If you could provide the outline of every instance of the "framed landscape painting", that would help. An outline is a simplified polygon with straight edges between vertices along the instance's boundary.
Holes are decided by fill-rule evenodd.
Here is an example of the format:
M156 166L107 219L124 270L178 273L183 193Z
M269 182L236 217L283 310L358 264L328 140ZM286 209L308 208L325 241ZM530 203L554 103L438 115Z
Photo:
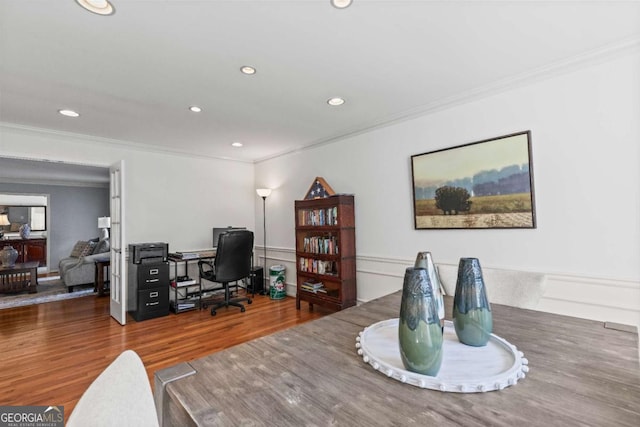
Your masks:
M527 131L411 156L415 229L484 229L507 228L536 228L531 148L531 131Z

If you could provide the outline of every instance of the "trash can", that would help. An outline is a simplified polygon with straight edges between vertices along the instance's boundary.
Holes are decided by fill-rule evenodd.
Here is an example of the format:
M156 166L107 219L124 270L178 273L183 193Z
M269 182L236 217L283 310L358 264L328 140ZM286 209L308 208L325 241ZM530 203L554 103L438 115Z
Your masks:
M269 268L270 282L270 298L275 300L284 299L286 296L285 271L285 266L281 265L274 265Z

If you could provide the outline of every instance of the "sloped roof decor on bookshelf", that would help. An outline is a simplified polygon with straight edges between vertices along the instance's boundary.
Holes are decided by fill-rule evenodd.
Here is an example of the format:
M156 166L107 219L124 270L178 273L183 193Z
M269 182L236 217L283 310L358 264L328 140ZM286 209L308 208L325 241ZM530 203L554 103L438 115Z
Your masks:
M316 177L310 187L304 199L308 200L312 199L325 198L336 194L334 191L325 180L321 177Z

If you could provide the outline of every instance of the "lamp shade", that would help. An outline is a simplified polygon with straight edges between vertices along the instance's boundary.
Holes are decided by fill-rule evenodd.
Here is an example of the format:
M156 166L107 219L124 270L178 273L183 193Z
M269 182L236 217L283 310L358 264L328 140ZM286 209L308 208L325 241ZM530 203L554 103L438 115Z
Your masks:
M98 228L110 228L111 224L111 220L110 217L99 217L98 220Z
M10 223L8 219L8 215L6 214L0 214L0 226L10 225Z
M270 195L272 190L268 188L263 188L261 189L256 189L257 194L261 197L265 198L269 196Z

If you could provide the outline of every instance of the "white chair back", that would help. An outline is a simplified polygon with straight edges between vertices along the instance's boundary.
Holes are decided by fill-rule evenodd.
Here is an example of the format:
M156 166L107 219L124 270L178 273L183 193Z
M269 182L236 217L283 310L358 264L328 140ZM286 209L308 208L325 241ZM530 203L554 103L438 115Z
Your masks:
M541 273L526 272L522 271L487 268L482 267L482 271L488 298L490 303L502 304L522 308L531 309L535 309L545 290L545 275ZM442 264L437 264L439 275L446 293L451 296L455 295L455 291L458 271L458 265Z
M139 356L133 350L125 350L98 376L84 393L68 419L66 427L84 427L88 426L97 427L158 427L159 425L153 395L145 368Z

